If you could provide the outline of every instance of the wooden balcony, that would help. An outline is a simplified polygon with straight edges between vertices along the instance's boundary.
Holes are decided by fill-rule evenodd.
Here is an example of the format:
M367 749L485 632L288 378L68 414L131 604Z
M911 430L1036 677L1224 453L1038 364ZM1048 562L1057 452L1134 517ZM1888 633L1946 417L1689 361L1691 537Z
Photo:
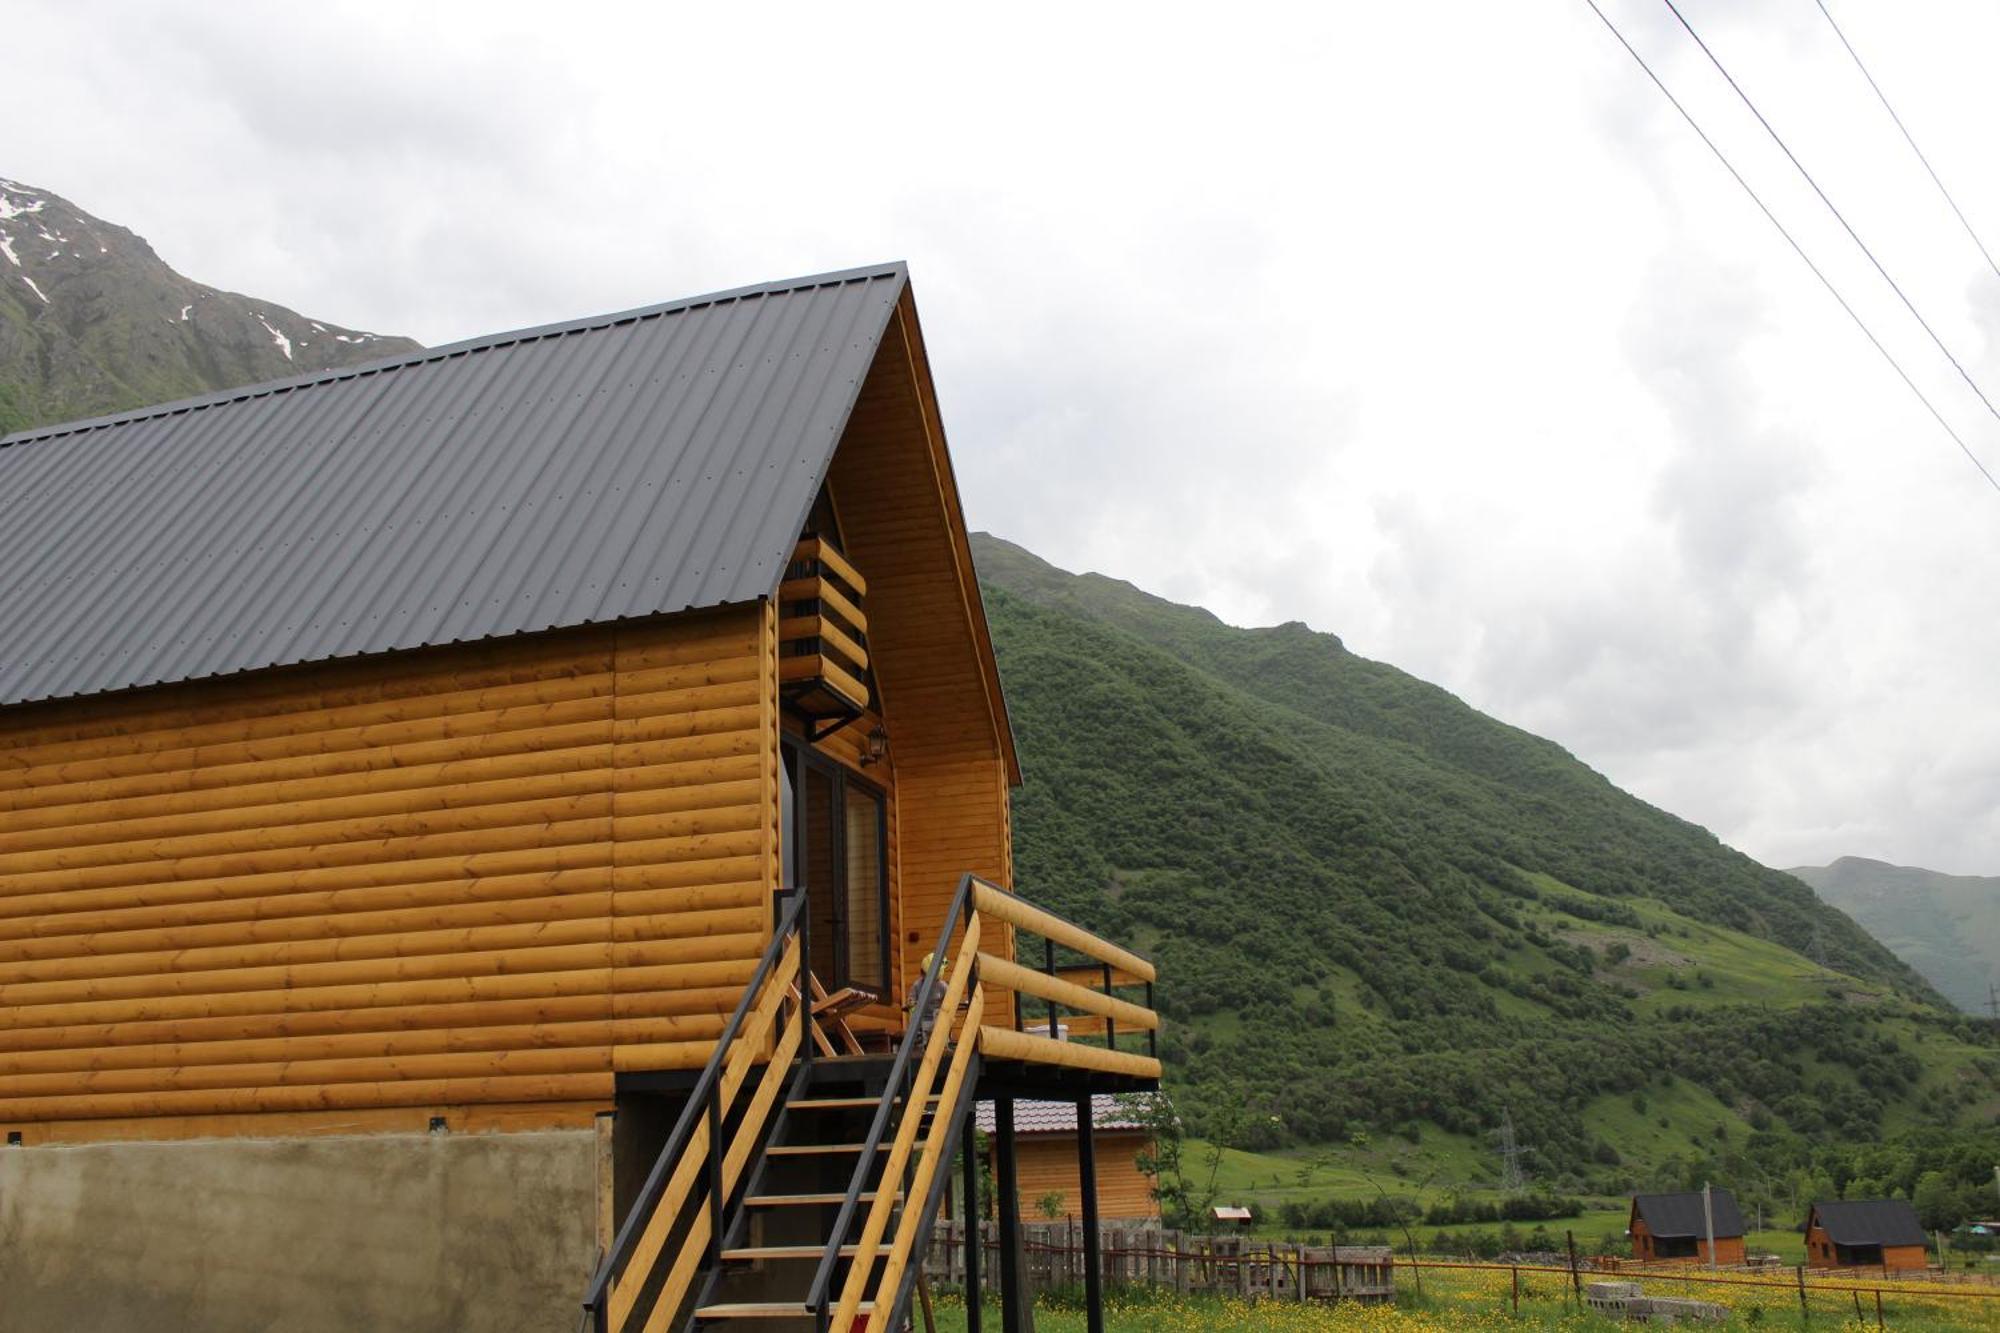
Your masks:
M871 705L865 602L867 582L830 540L811 535L799 542L779 591L779 679L784 699L810 719L844 722L862 715Z

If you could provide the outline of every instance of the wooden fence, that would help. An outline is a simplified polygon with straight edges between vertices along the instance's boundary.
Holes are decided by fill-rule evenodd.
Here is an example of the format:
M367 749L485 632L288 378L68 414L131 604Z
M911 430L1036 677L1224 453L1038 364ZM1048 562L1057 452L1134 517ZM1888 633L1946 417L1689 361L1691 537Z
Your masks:
M1270 1300L1352 1300L1374 1302L1394 1299L1393 1255L1386 1246L1313 1246L1251 1239L1240 1235L1208 1235L1151 1227L1105 1227L1099 1236L1099 1262L1105 1288L1146 1287ZM1084 1249L1081 1225L1071 1222L1021 1224L1023 1280L1032 1293L1083 1285ZM963 1286L965 1278L965 1230L961 1221L940 1218L934 1229L925 1268L934 1281ZM984 1290L997 1290L1000 1259L999 1227L986 1221L981 1226L981 1277Z

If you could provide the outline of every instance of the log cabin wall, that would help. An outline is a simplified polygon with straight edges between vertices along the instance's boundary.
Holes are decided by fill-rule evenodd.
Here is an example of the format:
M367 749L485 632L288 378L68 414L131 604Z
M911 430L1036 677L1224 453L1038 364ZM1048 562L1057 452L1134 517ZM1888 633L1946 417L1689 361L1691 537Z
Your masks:
M901 986L907 988L934 942L959 877L969 870L1011 888L1010 767L994 666L974 618L980 614L977 586L929 383L913 306L906 291L874 361L834 459L829 477L848 555L869 581L869 635L895 771L901 914L894 961ZM1011 952L1011 941L995 941L994 952Z
M444 1114L453 1128L582 1124L610 1105L617 1071L698 1068L768 938L777 867L776 618L767 603L0 710L0 1125L30 1143L101 1138L413 1128Z
M1055 1220L1081 1217L1082 1209L1078 1141L1074 1134L1023 1134L1016 1142L1016 1166L1019 1215L1030 1222L1049 1220L1040 1203L1052 1193L1063 1197ZM1138 1157L1151 1148L1151 1135L1136 1131L1098 1131L1094 1136L1100 1216L1110 1221L1158 1218L1159 1206L1152 1193L1152 1180L1139 1169Z

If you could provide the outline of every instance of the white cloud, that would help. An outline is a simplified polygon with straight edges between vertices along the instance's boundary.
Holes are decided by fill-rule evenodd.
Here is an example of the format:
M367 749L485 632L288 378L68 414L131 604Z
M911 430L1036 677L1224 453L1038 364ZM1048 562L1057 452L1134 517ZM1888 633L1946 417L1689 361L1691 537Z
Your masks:
M1097 568L1246 623L1302 618L1571 747L1618 782L1780 865L1850 852L1992 874L2000 717L1987 678L2000 642L1991 606L2000 505L1582 5L1184 9L1149 6L730 10L606 4L544 5L81 7L46 0L14 14L16 102L50 111L15 133L0 169L140 231L187 274L342 323L436 341L890 256L911 259L971 518L1074 568ZM1693 2L1688 12L1976 373L2000 383L2000 290L1811 7ZM1983 169L2000 94L1985 68L2000 19L1969 3L1910 10L1877 0L1840 16L1975 221L2000 241L2000 179ZM1658 5L1621 0L1608 7L1986 457L2000 464L2000 435Z

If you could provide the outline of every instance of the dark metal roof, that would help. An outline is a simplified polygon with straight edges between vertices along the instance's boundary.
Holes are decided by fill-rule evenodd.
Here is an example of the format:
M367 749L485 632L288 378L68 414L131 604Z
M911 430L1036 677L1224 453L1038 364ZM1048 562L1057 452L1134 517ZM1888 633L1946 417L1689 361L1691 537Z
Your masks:
M1634 1195L1634 1208L1653 1236L1706 1238L1707 1232L1701 1191ZM1723 1187L1711 1190L1714 1235L1719 1238L1741 1237L1746 1231L1743 1218L1732 1193Z
M1881 1200L1832 1201L1813 1204L1813 1213L1832 1241L1840 1246L1922 1246L1926 1244L1925 1233L1911 1203L1904 1200Z
M1148 1094L1092 1094L1092 1123L1094 1132L1142 1130L1148 1128L1151 1099ZM1075 1133L1077 1129L1077 1107L1074 1102L1019 1099L1014 1102L1015 1130L1021 1134L1044 1133ZM997 1119L993 1101L981 1101L975 1107L978 1130L989 1134L995 1131Z
M588 320L502 334L341 370L11 436L0 446L0 705L753 600L774 591L907 276L892 264L724 292Z

